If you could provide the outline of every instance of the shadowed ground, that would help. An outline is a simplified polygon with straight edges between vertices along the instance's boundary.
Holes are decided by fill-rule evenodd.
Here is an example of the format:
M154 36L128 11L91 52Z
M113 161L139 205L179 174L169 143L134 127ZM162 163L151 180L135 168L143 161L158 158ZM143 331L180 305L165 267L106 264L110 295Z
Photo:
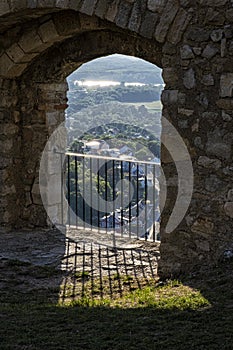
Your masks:
M203 271L187 277L180 282L176 281L160 282L155 273L159 249L147 242L131 242L116 251L87 239L77 242L67 239L56 231L41 231L34 234L29 232L0 234L0 289L0 350L15 349L89 349L93 350L130 349L232 349L233 335L233 263L230 259L222 262L211 271Z

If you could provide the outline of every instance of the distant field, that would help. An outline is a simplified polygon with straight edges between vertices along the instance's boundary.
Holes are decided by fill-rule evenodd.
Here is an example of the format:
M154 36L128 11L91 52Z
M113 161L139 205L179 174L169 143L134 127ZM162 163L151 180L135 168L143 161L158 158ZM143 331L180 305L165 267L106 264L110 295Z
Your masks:
M160 112L162 109L162 104L160 100L159 101L149 102L130 103L121 103L124 105L132 105L136 107L142 106L143 105L151 112Z

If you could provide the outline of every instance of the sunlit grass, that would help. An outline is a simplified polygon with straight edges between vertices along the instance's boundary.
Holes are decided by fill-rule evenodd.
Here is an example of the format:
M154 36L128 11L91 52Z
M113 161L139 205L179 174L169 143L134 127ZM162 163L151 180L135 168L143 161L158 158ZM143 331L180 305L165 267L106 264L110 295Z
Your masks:
M143 288L134 290L125 294L125 295L112 298L94 298L87 294L79 297L62 301L59 302L58 306L79 306L92 307L101 306L117 308L135 308L148 307L158 309L170 310L174 309L182 311L187 309L192 310L196 310L210 305L209 301L201 295L200 291L184 285L178 281L168 281L164 286L144 286Z

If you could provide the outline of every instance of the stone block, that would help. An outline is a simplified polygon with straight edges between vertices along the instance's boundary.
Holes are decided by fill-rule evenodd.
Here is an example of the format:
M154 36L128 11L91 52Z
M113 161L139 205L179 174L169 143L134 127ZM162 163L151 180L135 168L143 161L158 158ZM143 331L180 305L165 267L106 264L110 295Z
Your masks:
M25 9L27 8L27 0L11 0L11 10L16 11L16 10Z
M193 69L191 67L189 70L185 71L183 79L184 86L188 89L193 89L196 85L195 73Z
M57 40L59 40L59 36L56 29L54 24L52 20L49 21L41 25L38 31L38 33L40 37L44 43L53 42Z
M54 7L55 5L56 0L38 0L37 7L42 7L40 8L49 7Z
M215 31L214 29L210 35L211 38L213 42L217 42L221 41L221 40L223 36L223 30L221 29L215 29Z
M69 8L75 10L75 11L79 10L82 3L82 0L69 0Z
M125 28L128 26L130 16L132 8L132 5L129 3L123 2L123 0L120 4L118 12L115 20L116 24L120 27Z
M209 158L205 156L200 156L197 163L201 166L208 169L212 169L217 170L221 168L222 164L222 162L218 159Z
M177 83L178 79L177 70L174 68L164 68L162 72L163 79L166 84L173 84Z
M179 4L177 0L168 0L162 14L160 18L159 24L157 26L155 33L155 37L158 42L162 43L164 42L167 35L167 33L171 24L173 21L177 13L179 8Z
M193 53L193 52L192 48L188 45L183 45L180 49L180 53L181 59L191 59L195 57Z
M0 75L3 76L8 76L8 72L14 65L14 63L5 52L0 58Z
M233 97L233 73L225 73L221 75L220 82L220 96L223 97Z
M36 8L37 6L37 0L28 0L27 3L27 8Z
M202 53L202 57L209 59L213 58L220 50L220 48L214 44L207 44L207 45L204 49Z
M226 204L225 202L224 209L224 210L227 216L230 216L228 217L233 218L233 202L227 202Z
M25 53L36 53L41 51L44 49L45 45L35 30L32 30L32 31L25 33L21 38L18 43L19 45Z
M229 0L201 0L199 1L200 5L206 6L217 7L219 7L224 6L228 1Z
M230 189L228 192L227 197L228 201L229 201L233 202L233 189Z
M141 25L142 17L143 13L145 9L142 9L141 4L137 2L134 3L129 21L128 27L131 31L138 32Z
M107 12L105 16L106 19L113 22L115 19L118 11L118 7L120 2L120 0L113 0L109 5Z
M92 14L93 16L94 10L98 0L84 0L80 9L80 12L84 13L91 16Z
M98 1L95 11L95 15L103 19L104 18L108 8L108 4L109 5L107 1L100 1L102 0Z
M163 13L162 12L165 6L166 2L165 0L148 0L148 4L147 5L149 10L153 12Z
M55 6L61 8L69 8L69 0L56 0Z
M96 17L91 17L87 15L83 14L79 17L81 30L89 30L93 29L95 30L98 26L99 28L99 19Z
M178 13L175 18L168 35L168 41L169 41L174 44L176 44L181 41L181 39L192 17L192 15L183 9L180 9Z
M28 63L37 55L35 54L25 54L25 53L18 44L13 44L6 52L9 57L10 57L13 62L18 63Z
M140 32L141 35L148 38L152 38L152 37L154 33L155 27L158 20L158 14L149 12L147 12L141 25Z
M215 82L214 81L214 77L210 74L207 74L203 75L203 76L201 80L202 84L206 86L213 86Z
M0 11L1 15L3 15L11 11L10 10L9 4L7 0L1 0L0 5Z
M176 104L178 100L178 90L163 90L161 97L162 103L165 105L169 105Z

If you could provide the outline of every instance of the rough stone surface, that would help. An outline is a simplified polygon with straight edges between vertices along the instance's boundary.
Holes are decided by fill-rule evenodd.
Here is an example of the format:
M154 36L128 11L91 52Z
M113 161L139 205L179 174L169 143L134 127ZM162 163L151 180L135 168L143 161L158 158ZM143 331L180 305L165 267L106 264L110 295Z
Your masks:
M232 148L233 112L233 16L232 1L228 0L155 0L112 0L43 0L13 1L1 0L0 5L0 31L1 35L0 44L0 209L0 223L3 228L27 226L31 227L48 225L47 217L41 202L38 185L39 161L47 139L59 123L63 121L67 102L65 78L83 63L95 58L117 52L142 58L162 67L165 86L162 98L164 117L170 121L186 145L192 161L194 176L194 186L190 207L177 228L171 233L167 233L166 226L175 205L179 181L172 181L178 174L172 156L162 144L161 154L163 171L168 182L166 205L161 215L161 257L158 268L161 276L167 277L200 268L203 264L211 266L217 262L226 248L232 245L232 204L233 152ZM53 205L49 208L54 217L60 215L61 210L56 192ZM168 140L172 130L163 126L162 139ZM49 170L55 176L53 164Z

